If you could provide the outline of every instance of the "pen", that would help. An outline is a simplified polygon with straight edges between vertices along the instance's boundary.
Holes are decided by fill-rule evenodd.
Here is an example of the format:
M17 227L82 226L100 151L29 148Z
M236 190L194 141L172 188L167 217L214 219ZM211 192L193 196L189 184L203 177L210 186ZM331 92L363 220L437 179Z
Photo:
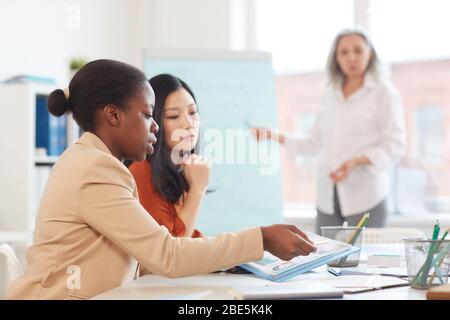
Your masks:
M434 241L437 240L440 230L440 228L439 221L437 220L433 230L432 240L433 242L431 243L426 259L424 263L417 273L413 280L419 287L423 287L426 283L431 265L433 257L434 252L436 248L436 244Z
M348 242L349 244L353 245L361 232L362 228L367 224L370 214L368 213L366 213L361 219L356 227L357 228L358 228L353 234Z
M445 240L445 239L449 232L450 228L448 229L447 229L441 239L441 240Z
M354 245L355 243L362 231L362 228L364 228L368 221L370 214L371 213L365 213L358 223L356 227L357 228L352 235L347 243L351 245ZM346 262L347 258L348 257L342 257L342 258L338 260L338 265L342 265Z
M432 240L437 240L440 230L440 225L438 219L435 225L433 233Z
M434 267L435 270L431 278L430 279L428 284L431 285L433 282L436 276L437 272L438 269L439 271L440 266L442 263L444 259L446 254L446 250L445 249L444 254L440 253L441 256L442 254L442 258L441 259L438 254L438 256L436 259L436 263ZM444 234L441 238L441 241L444 241L450 230L450 228L446 230ZM441 244L438 244L437 248L439 248L439 245Z

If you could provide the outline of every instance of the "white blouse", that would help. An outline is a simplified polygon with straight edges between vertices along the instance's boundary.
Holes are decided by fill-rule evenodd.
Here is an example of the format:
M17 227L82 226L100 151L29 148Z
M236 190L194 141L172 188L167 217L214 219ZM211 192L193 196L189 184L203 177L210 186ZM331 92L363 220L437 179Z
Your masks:
M366 155L372 164L358 166L352 169L348 177L337 184L337 190L343 217L362 213L374 207L387 197L389 190L389 167L404 154L406 143L406 132L400 94L389 81L375 81L371 76L366 76L363 86L349 97L345 99L340 88L329 87L323 97L318 118L310 136L305 139L292 136L286 137L286 145L288 153L292 158L300 154L308 155L319 154L320 159L319 164L317 182L317 194L318 208L323 212L330 215L334 213L333 198L333 182L330 177L330 172L336 169L345 161L358 156Z

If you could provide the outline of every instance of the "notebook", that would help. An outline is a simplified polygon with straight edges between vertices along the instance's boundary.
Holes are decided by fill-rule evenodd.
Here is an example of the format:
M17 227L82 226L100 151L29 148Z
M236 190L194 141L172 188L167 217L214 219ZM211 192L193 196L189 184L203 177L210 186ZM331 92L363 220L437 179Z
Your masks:
M303 283L293 286L294 285L280 286L263 286L265 287L257 286L234 286L227 292L235 299L242 300L287 299L301 299L324 298L343 298L343 290L338 288L334 288L328 285L317 283Z
M287 261L282 260L274 256L268 252L264 252L264 257L260 260L240 265L240 267L262 278L277 282L281 282L303 273L307 272L337 259L350 255L360 250L360 249L349 244L319 236L311 233L306 233L310 240L314 242L317 247L317 251L306 256L299 256Z

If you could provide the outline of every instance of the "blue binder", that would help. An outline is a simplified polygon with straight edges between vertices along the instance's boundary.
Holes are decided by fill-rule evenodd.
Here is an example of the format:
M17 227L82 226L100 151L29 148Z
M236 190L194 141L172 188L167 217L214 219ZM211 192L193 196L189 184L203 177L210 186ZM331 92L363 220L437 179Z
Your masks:
M58 156L67 148L67 116L57 117L54 116L49 113L47 107L47 103L48 95L36 95L36 140L35 142L36 148L45 148L48 156Z

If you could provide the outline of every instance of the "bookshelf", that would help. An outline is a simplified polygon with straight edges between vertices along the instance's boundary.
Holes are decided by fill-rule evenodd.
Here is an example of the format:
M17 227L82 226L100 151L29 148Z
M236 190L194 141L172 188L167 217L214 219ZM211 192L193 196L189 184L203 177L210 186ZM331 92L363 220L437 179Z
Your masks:
M52 165L57 161L59 157L57 156L35 156L35 164L38 165Z
M43 187L46 182L52 166L58 159L58 155L48 156L42 153L38 155L36 149L36 121L38 97L48 96L55 87L45 84L25 83L21 84L0 84L0 105L2 112L0 119L0 148L1 152L0 179L0 241L26 246L32 239L37 208ZM74 143L78 137L78 128L72 118L68 116L65 129L58 134L64 134L67 147Z

